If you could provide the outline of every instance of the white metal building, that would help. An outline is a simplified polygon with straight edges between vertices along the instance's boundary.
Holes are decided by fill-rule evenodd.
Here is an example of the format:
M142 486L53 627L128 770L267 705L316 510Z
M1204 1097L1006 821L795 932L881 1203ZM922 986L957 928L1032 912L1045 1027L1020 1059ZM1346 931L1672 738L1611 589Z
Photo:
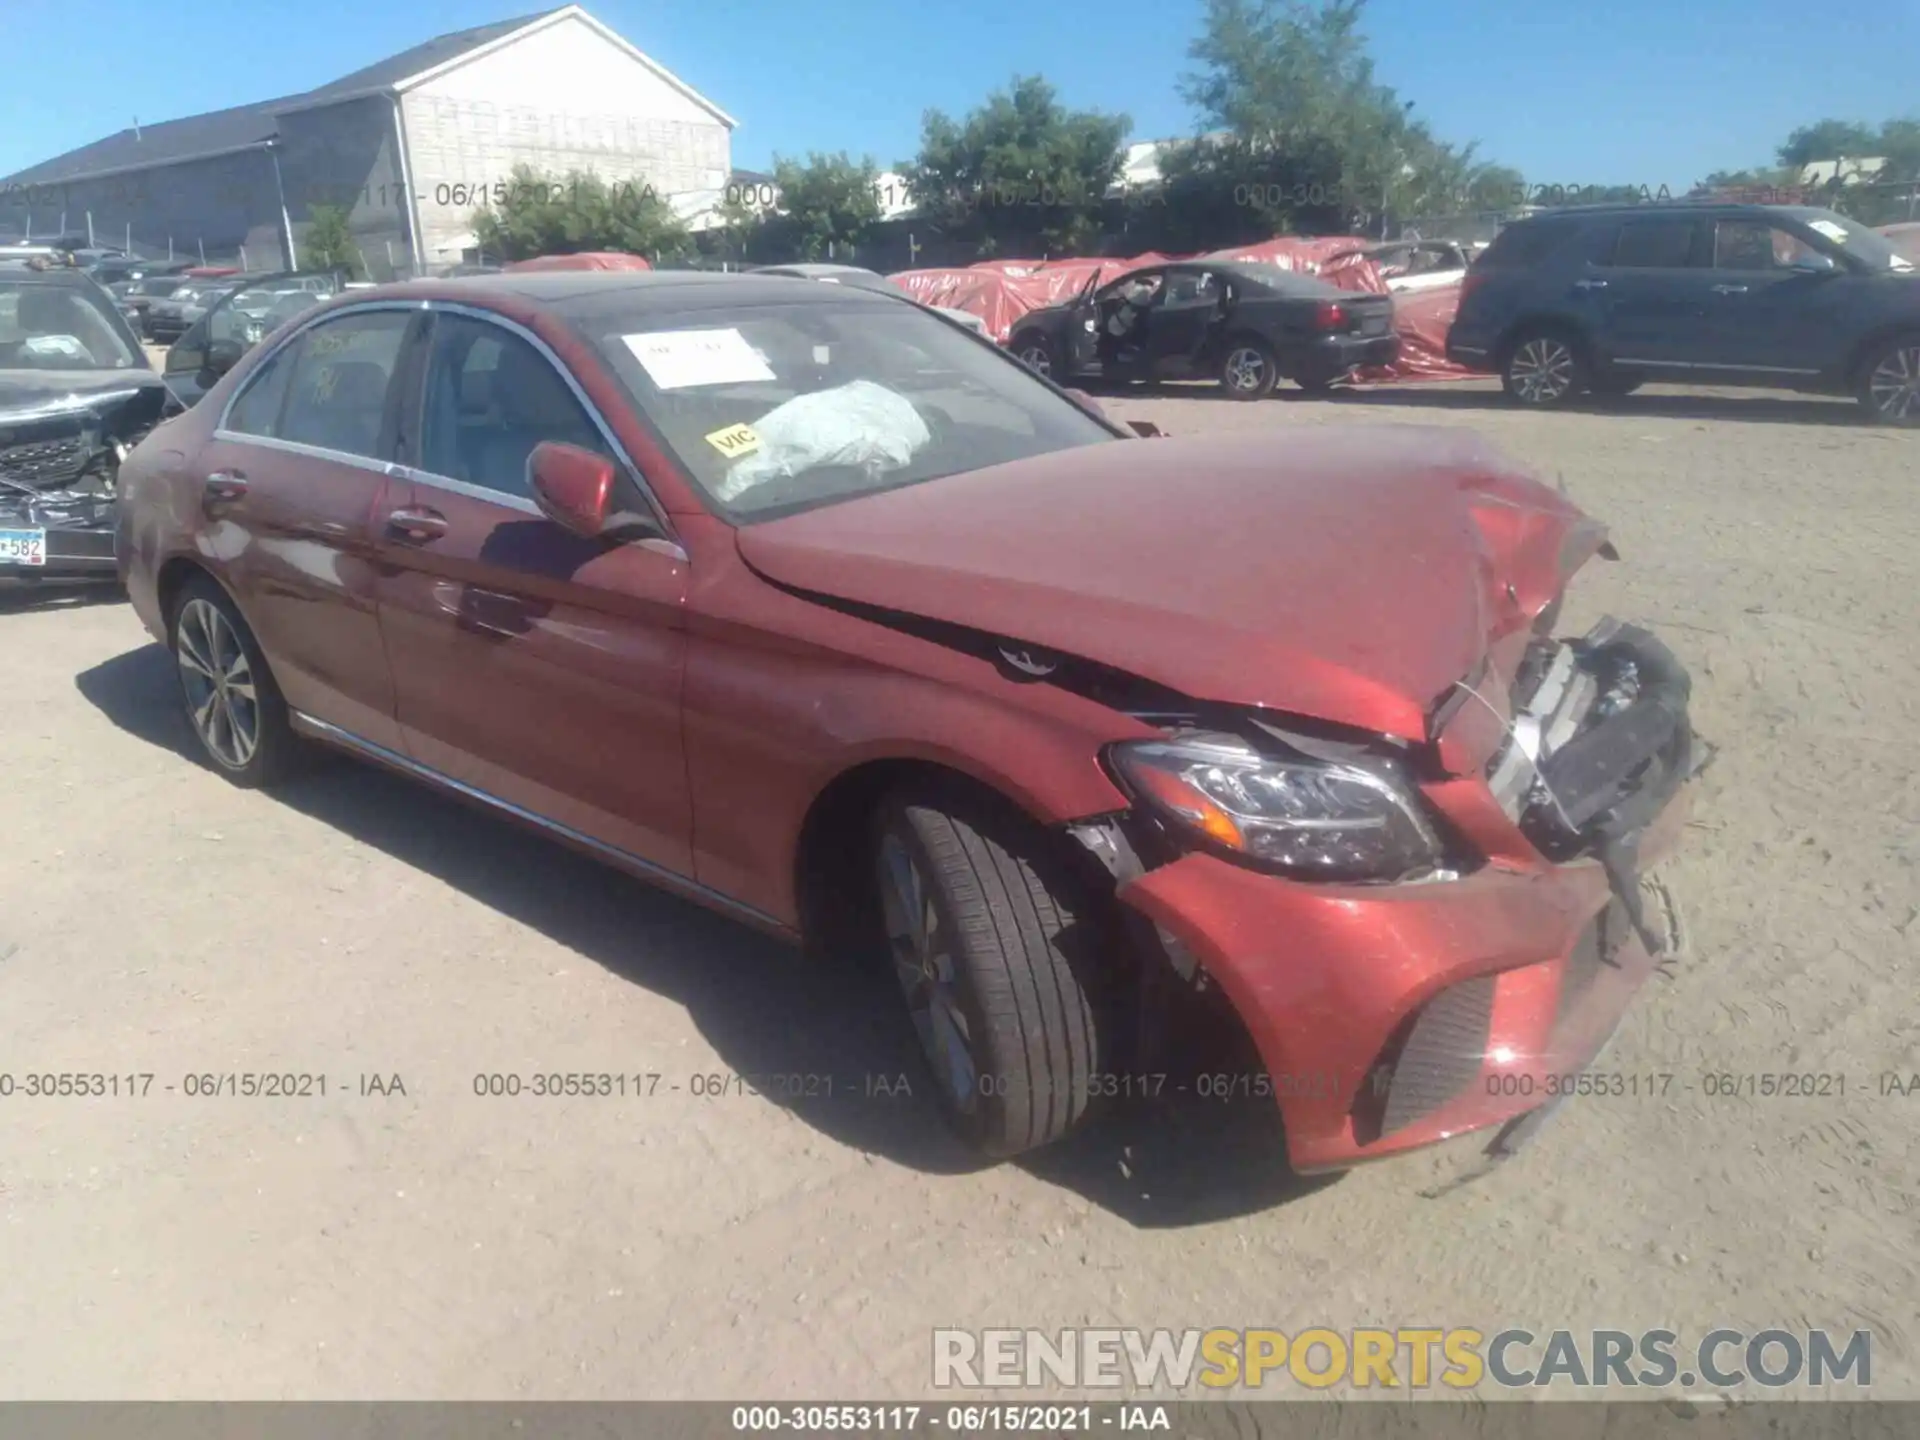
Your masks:
M0 233L93 233L114 244L129 232L138 251L231 256L243 245L253 267L284 263L314 205L342 206L374 276L455 262L472 242L472 211L520 163L550 174L589 170L612 182L651 187L663 198L722 191L730 178L732 117L576 4L441 36L305 93L121 132L0 180Z

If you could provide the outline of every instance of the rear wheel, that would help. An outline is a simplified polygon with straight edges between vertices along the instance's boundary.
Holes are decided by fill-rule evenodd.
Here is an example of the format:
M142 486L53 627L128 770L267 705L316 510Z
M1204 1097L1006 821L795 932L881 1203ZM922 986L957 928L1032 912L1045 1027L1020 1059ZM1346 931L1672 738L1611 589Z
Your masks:
M1920 334L1909 334L1885 343L1874 352L1863 367L1857 397L1873 418L1881 422L1906 427L1920 426Z
M299 757L300 743L289 726L286 704L251 632L231 599L214 582L203 577L188 583L179 595L170 621L169 634L187 717L202 750L218 772L245 789L268 786L291 772Z
M1092 902L1056 858L1051 835L1022 818L936 787L915 786L895 793L878 811L874 857L889 956L944 1110L963 1139L990 1155L1009 1156L1054 1142L1084 1119L1105 1054L1092 967L1100 960Z
M1566 404L1588 387L1588 369L1576 341L1563 332L1552 330L1523 331L1508 348L1502 367L1503 385L1507 394L1518 402L1536 408L1552 408Z
M1273 390L1278 378L1277 366L1272 350L1261 341L1243 338L1229 342L1222 362L1220 384L1225 394L1234 400L1251 401L1262 399Z

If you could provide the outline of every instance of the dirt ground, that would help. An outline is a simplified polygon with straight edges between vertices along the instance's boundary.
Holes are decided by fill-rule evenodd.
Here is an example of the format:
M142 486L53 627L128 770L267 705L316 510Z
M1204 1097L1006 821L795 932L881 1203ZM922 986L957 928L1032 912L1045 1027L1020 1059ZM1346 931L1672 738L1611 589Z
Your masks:
M1667 1099L1581 1099L1528 1152L1476 1186L1425 1199L1426 1160L1399 1161L1310 1185L1277 1164L1267 1111L1249 1103L1174 1116L1139 1109L1025 1163L971 1168L920 1098L867 1096L862 1076L913 1071L904 1029L881 992L400 780L343 762L277 797L237 791L188 758L168 663L123 605L1 596L0 1073L80 1071L155 1076L144 1098L0 1098L0 1397L926 1398L934 1327L1471 1325L1483 1328L1871 1328L1877 1396L1920 1398L1920 1099L1881 1095L1878 1076L1920 1072L1914 993L1920 866L1920 437L1863 427L1845 403L1649 390L1611 413L1516 414L1474 385L1245 406L1199 397L1108 402L1174 432L1224 425L1270 429L1278 458L1294 425L1439 424L1481 428L1611 522L1624 563L1591 567L1568 620L1608 610L1658 627L1696 673L1696 723L1722 749L1670 878L1688 905L1693 959L1643 993L1607 1065L1679 1077ZM554 1100L476 1096L475 1075L549 1071L658 1072L651 1098ZM1843 1074L1844 1098L1710 1097L1699 1077L1784 1071ZM189 1097L186 1076L291 1071L327 1077L325 1098ZM834 1076L835 1096L783 1105L693 1077L799 1072Z

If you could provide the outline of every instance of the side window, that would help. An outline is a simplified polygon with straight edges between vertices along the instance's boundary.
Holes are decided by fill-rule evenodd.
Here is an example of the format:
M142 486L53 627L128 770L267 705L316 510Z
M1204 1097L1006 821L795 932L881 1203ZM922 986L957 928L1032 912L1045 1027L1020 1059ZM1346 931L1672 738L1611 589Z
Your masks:
M1690 218L1680 217L1626 221L1621 226L1611 260L1613 266L1623 268L1686 268L1692 265L1697 222Z
M249 379L225 417L224 429L241 434L268 437L275 437L294 362L294 356L303 341L297 340L272 355Z
M279 429L280 439L372 459L384 459L382 440L389 388L412 312L384 311L345 316L320 323L300 338L288 382L289 391Z
M525 340L500 326L463 315L438 315L428 369L419 468L426 472L521 498L531 498L527 475L527 461L536 445L552 440L607 454L602 436L553 364Z
M1818 254L1814 247L1790 232L1758 219L1722 220L1715 226L1714 268L1752 271L1788 268Z
M1552 224L1540 221L1529 221L1510 225L1500 231L1480 258L1483 268L1520 267L1536 264L1548 257L1572 232L1572 227L1564 223Z
M1169 275L1161 300L1162 305L1168 307L1192 307L1216 302L1219 296L1219 288L1215 276L1210 272L1177 272Z

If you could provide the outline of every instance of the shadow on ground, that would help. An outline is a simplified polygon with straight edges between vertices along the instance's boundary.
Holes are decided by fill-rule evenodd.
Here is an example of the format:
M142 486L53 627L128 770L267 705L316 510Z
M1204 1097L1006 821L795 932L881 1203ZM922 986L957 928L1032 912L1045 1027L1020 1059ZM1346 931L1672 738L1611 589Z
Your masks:
M0 615L80 608L124 602L125 594L117 583L18 580L10 577L0 580Z
M963 1174L981 1163L951 1136L933 1106L930 1086L889 976L869 968L818 960L490 815L478 822L469 806L375 767L333 757L274 793L276 799L441 880L629 981L682 1005L731 1071L744 1076L832 1076L832 1099L761 1092L838 1142L932 1174ZM1121 1106L1064 1142L1015 1163L1142 1227L1183 1226L1247 1214L1288 1201L1327 1183L1296 1176L1285 1166L1277 1109L1267 1100L1201 1100L1180 1077L1218 1067L1230 1041L1202 1029L1184 1039L1158 1099ZM97 665L75 679L80 694L121 730L199 764L195 741L177 704L173 665L163 648L150 644ZM879 1094L878 1076L891 1091L904 1074L912 1093Z

